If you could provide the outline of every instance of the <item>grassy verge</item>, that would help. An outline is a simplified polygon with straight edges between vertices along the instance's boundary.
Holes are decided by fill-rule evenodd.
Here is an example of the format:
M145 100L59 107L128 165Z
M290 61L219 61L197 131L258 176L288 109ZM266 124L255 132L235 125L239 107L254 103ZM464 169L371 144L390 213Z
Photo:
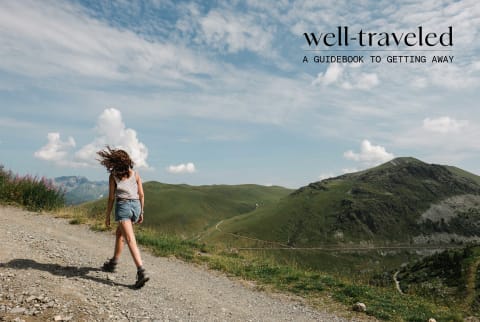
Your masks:
M454 308L449 308L434 303L426 299L416 296L399 294L392 283L391 287L381 287L368 285L360 281L356 281L348 277L312 270L308 270L292 265L280 264L272 259L263 258L249 254L242 254L222 248L182 239L177 236L162 234L148 229L136 228L137 242L149 248L156 256L173 256L189 262L205 265L209 267L246 280L254 281L262 288L268 288L301 296L313 303L319 298L331 298L348 308L358 301L366 304L367 310L366 314L382 320L397 321L427 321L432 317L439 321L463 321L462 313ZM89 208L65 208L56 214L70 219L71 224L87 223L95 230L103 230L103 216L104 209Z
M284 291L310 299L327 296L331 296L340 303L350 306L357 302L364 302L367 306L367 314L383 320L400 321L428 321L432 316L438 321L463 321L462 314L454 309L437 305L422 298L414 296L407 296L399 294L394 287L384 288L355 283L347 278L315 271L308 271L294 266L280 265L271 260L266 260L261 258L247 257L237 253L224 251L193 242L166 235L154 235L147 231L139 231L137 235L140 243L151 248L155 254L162 256L175 256L187 261L206 264L209 268L221 271L244 279L258 282L262 285L269 286L277 290Z

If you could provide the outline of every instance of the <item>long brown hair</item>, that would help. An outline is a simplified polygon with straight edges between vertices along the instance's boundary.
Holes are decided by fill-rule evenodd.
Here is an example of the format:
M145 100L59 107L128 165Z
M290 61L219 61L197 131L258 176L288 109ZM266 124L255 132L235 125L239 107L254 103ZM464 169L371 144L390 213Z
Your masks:
M100 159L98 159L102 165L106 167L107 171L112 174L119 179L129 176L129 170L134 167L134 163L126 151L119 149L114 149L107 145L105 149L97 152L97 155L99 155Z

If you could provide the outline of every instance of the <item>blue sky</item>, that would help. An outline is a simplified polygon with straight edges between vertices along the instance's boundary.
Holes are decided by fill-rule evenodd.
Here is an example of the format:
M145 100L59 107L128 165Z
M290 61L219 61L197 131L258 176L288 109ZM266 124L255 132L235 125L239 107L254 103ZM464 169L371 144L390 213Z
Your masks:
M272 184L295 188L323 178L366 168L399 156L412 156L428 162L455 165L480 175L480 115L478 111L480 70L480 4L477 0L454 1L192 1L12 1L0 1L0 163L15 172L42 176L83 175L95 180L106 178L106 172L95 162L95 152L106 144L125 148L131 153L144 179L173 183L204 184L236 184L243 183ZM337 26L348 26L353 31L364 30L394 32L414 31L419 26L441 33L453 25L452 64L325 64L301 63L307 49L303 32L334 32ZM383 56L421 54L429 58L436 52L367 52Z

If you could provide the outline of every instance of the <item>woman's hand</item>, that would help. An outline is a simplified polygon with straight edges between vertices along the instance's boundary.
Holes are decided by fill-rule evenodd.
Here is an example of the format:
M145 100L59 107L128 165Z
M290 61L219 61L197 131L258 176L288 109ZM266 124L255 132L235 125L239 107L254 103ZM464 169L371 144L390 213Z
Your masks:
M105 226L108 228L110 228L110 216L106 216L105 222Z
M137 222L139 224L141 224L143 222L144 218L144 217L143 213L141 213L139 218Z

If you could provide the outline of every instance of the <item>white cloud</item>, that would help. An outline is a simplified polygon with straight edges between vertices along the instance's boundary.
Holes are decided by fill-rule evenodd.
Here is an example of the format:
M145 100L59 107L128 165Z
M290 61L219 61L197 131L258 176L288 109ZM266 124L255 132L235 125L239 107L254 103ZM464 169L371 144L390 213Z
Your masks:
M313 86L319 85L323 86L336 85L344 89L354 89L369 90L379 85L379 80L377 74L373 73L368 73L362 72L358 64L346 64L330 63L325 72L323 73L319 73L316 78L312 82Z
M126 128L121 115L120 111L114 108L109 108L104 110L97 120L97 125L95 129L97 136L92 143L86 145L79 150L75 154L76 159L89 163L96 164L96 152L107 145L111 145L112 147L124 149L130 156L138 168L149 168L147 163L148 151L147 147L141 142L138 140L136 131L130 128Z
M460 65L450 64L443 66L445 64L440 64L433 66L428 69L428 74L430 79L430 83L435 86L442 88L455 89L457 90L462 89L466 89L478 87L479 81L478 72L475 67L475 62L470 64L464 64Z
M168 172L174 174L179 174L192 173L196 172L196 169L194 164L190 162L189 163L176 165L170 165L167 169Z
M474 117L469 120L458 120L448 116L444 116L436 118L426 118L415 127L403 130L402 135L396 135L392 137L391 144L399 148L417 151L418 156L424 156L432 162L445 163L456 163L468 159L473 159L477 157L480 150L480 142L478 139L480 136L480 129L479 122Z
M195 82L192 75L198 73L209 74L215 69L211 63L196 53L184 47L169 43L147 41L130 30L114 28L101 21L89 17L83 8L67 2L49 1L40 2L25 0L26 1L0 2L0 68L16 74L22 74L31 77L62 76L93 77L97 79L121 81L140 81L152 84L172 84L179 81Z
M393 154L386 151L384 147L377 145L372 145L370 141L364 139L361 144L360 151L359 153L354 152L351 150L345 152L343 156L347 159L361 162L367 165L376 165L381 163L386 162L394 158Z
M75 142L73 138L69 137L66 141L62 141L58 132L52 132L47 135L48 143L42 147L37 151L34 154L35 157L43 160L55 162L56 164L63 165L69 165L72 163L66 159L67 155L70 148L75 147Z
M227 53L237 53L243 51L249 51L264 57L279 57L273 46L276 24L268 23L267 22L264 10L238 10L237 5L230 2L224 2L220 6L211 8L205 12L195 3L182 4L178 5L181 18L176 21L176 28L184 37L179 39L181 42L188 38L188 47L195 43L205 49L217 51L222 54Z
M459 132L463 128L468 127L468 121L464 120L460 120L458 121L454 119L447 116L437 118L433 119L427 118L423 120L423 129L428 131L441 133L443 134L455 132Z
M339 64L333 63L328 66L328 67L325 72L326 73L319 73L317 77L312 83L312 85L328 85L334 83L338 81L342 75L343 71L343 67Z
M92 142L84 146L75 152L73 156L68 153L67 149L75 146L75 140L70 136L67 142L62 142L59 133L48 133L48 143L35 153L35 157L45 160L54 162L59 165L76 167L81 166L93 166L98 164L96 152L105 148L106 145L116 148L124 149L130 156L138 168L149 168L147 163L148 149L143 143L138 140L136 131L126 127L122 120L121 112L116 109L110 108L104 110L97 120L97 125L95 129L97 136Z
M357 87L361 89L370 89L378 85L379 84L379 80L377 74L373 73L361 73L358 78Z
M262 54L271 50L271 43L273 39L272 34L259 24L255 20L253 16L235 14L231 12L216 10L212 10L204 17L200 18L200 24L204 38L207 44L219 49L226 49L228 52L233 53L243 50L248 50Z

